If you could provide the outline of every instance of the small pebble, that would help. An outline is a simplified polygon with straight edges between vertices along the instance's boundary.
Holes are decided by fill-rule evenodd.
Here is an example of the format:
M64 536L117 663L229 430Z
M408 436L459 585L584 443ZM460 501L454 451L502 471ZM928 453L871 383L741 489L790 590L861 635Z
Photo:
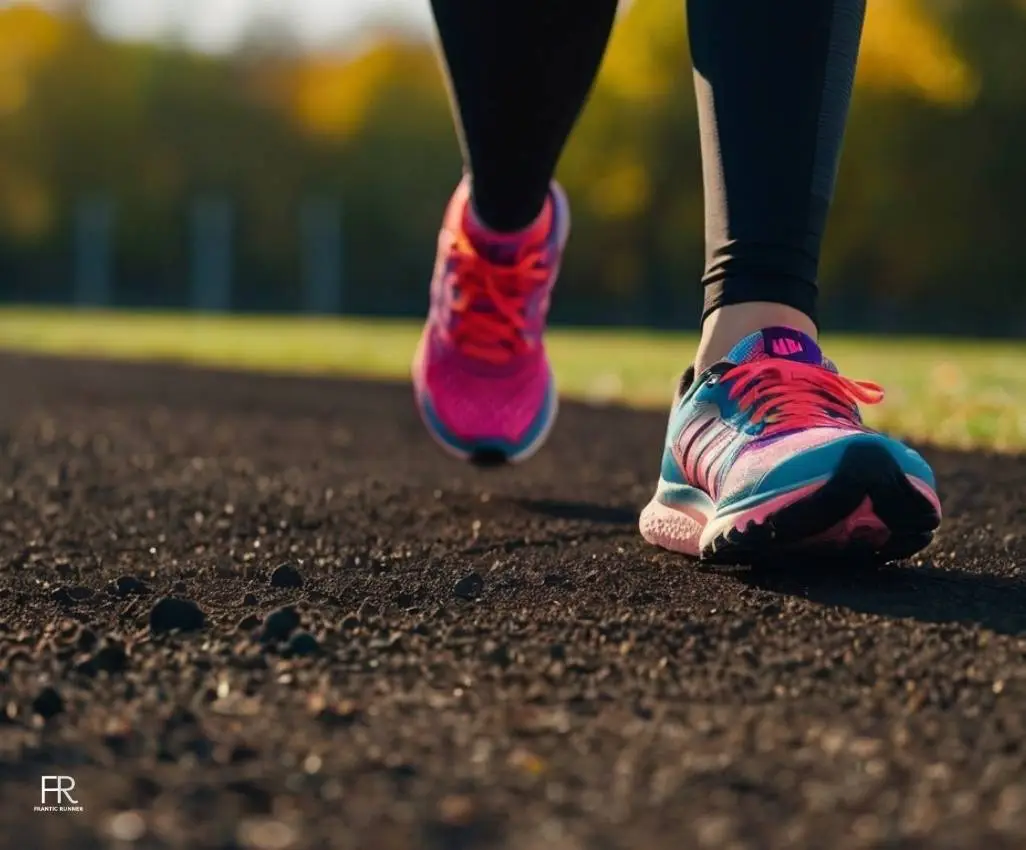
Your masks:
M485 646L485 656L488 661L501 667L507 667L511 664L512 660L508 647L503 644L496 644L489 641Z
M268 615L264 623L263 636L264 641L279 641L287 639L291 633L297 629L300 623L300 617L294 607L288 606L277 609Z
M442 799L439 805L439 819L442 823L452 827L467 827L473 822L476 814L476 808L474 802L470 797L463 795L451 795Z
M474 572L458 580L453 588L453 592L456 597L464 599L474 599L478 597L482 591L484 586L484 582L482 578L478 573Z
M137 595L143 595L149 592L150 588L147 584L133 575L124 575L117 578L114 584L115 593L120 596Z
M285 563L280 565L273 571L270 581L271 586L279 588L298 588L303 586L303 578L299 570L290 564Z
M205 625L205 615L198 605L192 600L173 597L166 597L159 600L151 609L149 621L151 630L156 633L168 632L173 630L188 631L201 630Z
M60 605L71 605L79 602L88 600L93 596L93 592L90 588L82 586L74 586L70 587L60 587L54 590L51 594L51 598Z
M63 620L60 625L58 630L57 637L60 643L64 644L72 642L76 640L79 632L79 624L73 620Z
M124 671L128 665L128 658L125 648L120 642L113 640L106 640L94 654L91 659L92 664L97 671L105 671L111 673Z
M286 823L269 819L255 818L242 821L238 828L237 839L242 846L254 850L287 850L293 847L297 837L295 830Z
M297 632L290 639L288 645L288 651L292 654L299 656L311 655L316 653L320 650L320 645L316 638L308 632Z
M110 837L116 841L132 843L137 841L145 835L146 828L145 819L136 811L124 811L113 816L108 820L107 831Z
M33 712L45 719L49 719L61 713L64 709L64 701L60 694L55 688L48 686L41 691L33 701L32 706Z

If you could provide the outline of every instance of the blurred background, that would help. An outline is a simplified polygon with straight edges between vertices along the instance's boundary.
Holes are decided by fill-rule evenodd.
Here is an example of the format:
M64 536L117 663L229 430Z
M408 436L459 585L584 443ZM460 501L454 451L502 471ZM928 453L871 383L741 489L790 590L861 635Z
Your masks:
M423 312L441 212L461 169L426 0L82 0L0 4L0 303L353 316L418 316ZM822 272L825 324L839 330L1014 336L1026 335L1026 0L871 0L857 92ZM693 328L697 321L703 258L701 174L683 0L638 0L625 5L597 90L562 162L560 175L575 203L575 233L553 313L561 324Z

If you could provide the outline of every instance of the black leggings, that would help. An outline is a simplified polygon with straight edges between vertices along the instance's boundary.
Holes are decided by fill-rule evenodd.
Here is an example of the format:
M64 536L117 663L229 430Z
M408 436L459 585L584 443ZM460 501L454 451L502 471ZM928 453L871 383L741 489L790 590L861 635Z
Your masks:
M819 257L847 119L866 0L687 0L700 121L706 200L705 316L722 306L755 300L788 304L815 319ZM472 202L479 217L493 229L510 233L526 226L540 213L558 159L594 82L613 24L617 0L431 0L457 111L466 163L472 177Z

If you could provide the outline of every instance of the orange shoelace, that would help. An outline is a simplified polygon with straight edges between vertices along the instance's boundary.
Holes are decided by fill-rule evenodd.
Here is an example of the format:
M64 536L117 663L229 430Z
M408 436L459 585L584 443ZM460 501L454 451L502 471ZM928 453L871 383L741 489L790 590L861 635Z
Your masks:
M799 428L836 425L839 419L852 424L859 423L857 408L858 403L876 404L884 399L883 388L872 382L851 380L819 366L776 359L765 359L735 366L728 374L733 383L728 396L737 400L740 406L748 411L753 424L765 423L764 437Z
M452 332L454 341L464 354L495 364L501 364L528 351L533 344L525 337L527 299L538 287L546 282L549 272L543 265L543 251L539 248L524 250L513 265L496 265L480 255L465 235L459 234L452 247L452 282L458 294L451 304L451 310L460 317Z

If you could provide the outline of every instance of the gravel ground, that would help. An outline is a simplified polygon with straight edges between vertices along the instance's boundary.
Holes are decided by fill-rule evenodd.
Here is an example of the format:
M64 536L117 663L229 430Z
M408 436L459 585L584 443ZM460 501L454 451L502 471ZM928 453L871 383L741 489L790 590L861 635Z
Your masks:
M635 530L657 470L665 420L653 414L567 405L550 447L525 467L481 473L444 458L421 432L407 386L260 376L3 356L0 371L0 845L12 848L335 849L688 850L692 848L1026 848L1026 459L924 450L940 476L947 523L923 559L882 570L799 563L766 570L702 567L645 546ZM72 776L78 812L40 812L42 776Z

